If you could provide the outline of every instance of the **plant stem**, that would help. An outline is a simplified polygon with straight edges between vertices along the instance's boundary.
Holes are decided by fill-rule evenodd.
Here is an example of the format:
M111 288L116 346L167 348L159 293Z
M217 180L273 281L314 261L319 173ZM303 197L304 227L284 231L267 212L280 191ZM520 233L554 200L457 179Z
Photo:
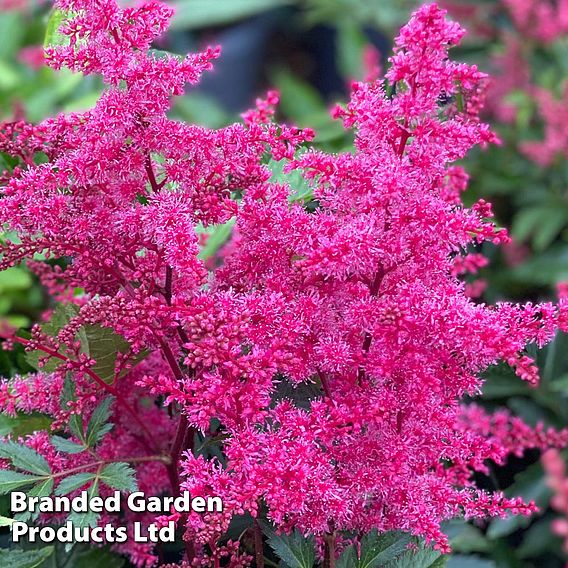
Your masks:
M255 556L256 568L265 568L264 556L264 552L262 534L261 528L259 523L255 517L253 525L254 534L255 552Z
M325 534L325 549L324 564L324 568L335 568L335 548L336 536L335 532Z
M95 467L99 468L106 465L113 463L125 462L134 464L137 463L142 463L155 461L159 461L166 465L170 465L170 458L166 455L152 455L150 456L145 456L123 457L115 459L100 460L55 473L51 475L41 477L44 479L56 479L72 475L76 473L82 472Z
M134 419L140 427L146 434L148 438L145 442L151 445L152 435L144 423L140 418L137 413L128 403L117 389L107 383L96 373L90 369L82 367L79 363L58 352L46 346L38 345L37 349L52 357L70 364L86 373L90 377L102 388L116 398L117 404L121 405ZM17 336L13 336L13 340L25 346L30 344L29 340ZM153 447L154 451L157 448Z
M374 279L369 288L369 292L371 297L376 297L380 288L381 284L386 272L383 266L380 264ZM372 336L370 332L366 332L364 338L362 348L362 352L365 356L367 354L370 348L372 341ZM365 375L365 371L362 365L358 370L357 379L360 386Z
M151 159L149 155L147 155L145 163L145 168L153 191L156 193L159 191L160 187L156 179L153 168Z

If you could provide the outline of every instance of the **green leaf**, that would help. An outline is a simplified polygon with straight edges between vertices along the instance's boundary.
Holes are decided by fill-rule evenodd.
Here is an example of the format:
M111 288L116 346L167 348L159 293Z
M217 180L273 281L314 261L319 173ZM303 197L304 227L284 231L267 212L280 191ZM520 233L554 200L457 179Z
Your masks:
M557 537L552 530L551 525L552 521L550 518L539 519L530 526L524 533L522 543L516 549L519 558L535 558L546 554L548 551L553 550L557 542Z
M394 560L406 550L411 540L411 535L398 532L390 532L379 534L374 530L364 536L361 542L360 557L357 568L377 568L385 564Z
M50 496L53 490L54 482L51 477L37 484L25 493L30 497L46 497ZM26 511L16 514L14 519L23 522L35 521L39 517L40 511L35 511Z
M67 519L72 523L74 527L82 528L91 527L91 528L96 527L100 514L89 511L85 513L71 512ZM88 498L89 500L99 495L98 478L95 478L94 482L88 490Z
M563 203L552 207L546 219L546 221L539 225L535 231L532 242L536 251L542 251L546 249L566 226L568 222L568 215Z
M104 380L107 384L111 384L115 378L115 366L118 353L126 354L130 348L129 343L122 337L109 328L98 325L87 325L82 330L81 340L83 351L97 362L91 369Z
M529 467L524 471L516 476L514 483L505 490L506 497L522 497L525 502L534 500L537 506L542 507L547 505L550 499L551 491L547 486L541 464L538 462ZM497 539L511 534L520 528L526 527L532 522L532 518L519 515L512 515L504 519L496 519L492 521L486 533L488 538L493 539Z
M60 26L67 17L68 13L59 9L53 9L50 14L47 24L44 40L44 47L51 45L62 45L68 38L62 35L59 31Z
M288 163L284 160L277 161L271 160L267 165L272 173L270 182L286 185L290 188L290 193L288 199L291 202L307 200L311 199L313 191L308 182L299 170L294 170L288 173L284 173L284 166Z
M110 552L108 549L92 548L85 546L76 545L73 550L70 557L68 553L64 555L62 563L57 565L57 568L122 568L126 560L118 555Z
M10 434L14 437L24 436L40 430L48 430L52 421L49 417L38 414L25 415L27 414L20 414L15 417L10 417L0 414L0 436L6 436Z
M222 106L213 99L203 93L192 91L184 96L177 98L174 102L174 110L176 114L181 116L186 122L197 124L211 128L220 128L230 123L231 119L230 115L226 112Z
M18 267L12 267L0 272L0 293L10 292L16 290L24 290L29 288L32 284L32 280L28 271Z
M179 0L171 4L176 12L170 29L197 29L207 27L225 25L283 5L289 4L291 0L216 0L212 2L208 0Z
M41 568L122 568L126 565L124 557L110 551L108 546L101 548L99 546L95 547L91 544L74 543L71 549L68 548L68 543L54 543L55 551L48 561L41 565Z
M72 454L77 454L82 452L86 449L84 445L81 445L71 441L71 440L58 436L53 436L51 439L53 446L59 451L63 453Z
M93 412L87 427L86 436L86 443L87 447L94 447L103 437L107 433L112 429L112 424L107 423L112 413L110 409L113 402L113 397L108 397L98 405Z
M312 120L313 115L320 114L323 110L327 124L331 122L326 103L320 94L313 86L299 78L291 72L283 69L280 69L270 77L271 81L280 92L280 107L283 113L302 126L316 127Z
M40 475L51 475L51 469L45 458L32 449L26 446L17 444L11 440L6 442L0 442L0 457L11 460L13 467L28 472Z
M368 42L361 28L358 24L351 20L346 19L341 22L337 29L337 36L336 45L338 66L342 76L349 80L364 80L363 71L364 50Z
M15 519L3 516L0 516L0 527L3 527L10 526L14 523Z
M409 550L404 554L393 561L386 564L386 568L441 568L445 566L448 558L449 557L443 556L438 552L434 550L426 548L421 548L417 550Z
M358 566L358 561L357 554L354 547L351 545L345 549L339 558L336 562L336 568L353 568Z
M199 253L199 258L204 260L213 256L229 238L232 232L233 227L235 223L235 219L234 218L225 223L206 229L203 231L208 234L208 237L205 245Z
M285 564L286 568L312 568L315 562L315 546L313 538L304 537L297 529L289 535L283 534L278 536L267 523L263 523L263 528L268 538L268 543L277 555Z
M442 526L442 530L449 538L453 551L465 554L469 554L475 552L486 552L490 551L491 545L481 530L462 519L455 519L445 522Z
M116 462L108 465L100 472L100 480L108 486L121 491L132 492L137 490L136 474L134 469L126 463L122 462Z
M58 495L66 495L78 489L96 478L96 474L89 472L85 472L83 473L79 473L65 478L61 481L56 489L55 494Z
M495 562L476 556L452 555L449 560L447 564L447 568L496 568Z
M6 494L12 491L32 484L38 481L43 481L42 477L24 474L8 470L0 470L0 495Z
M54 549L53 545L39 549L31 550L10 550L0 549L0 566L4 566L7 568L35 568L41 566L53 553Z
M45 497L50 496L53 490L54 482L53 478L51 477L45 480L41 483L39 483L27 492L28 496L35 497Z
M77 437L83 441L85 441L84 429L82 417L77 414L72 414L69 420L69 427L71 432Z
M49 321L41 325L41 330L46 334L50 336L55 337L62 328L69 323L70 320L78 314L79 308L73 304L58 304L54 310ZM41 369L46 372L53 372L64 362L57 358L49 358L46 353L40 350L35 350L26 353L25 358L30 365L37 370ZM41 368L39 364L40 359L43 360L47 359L44 365Z

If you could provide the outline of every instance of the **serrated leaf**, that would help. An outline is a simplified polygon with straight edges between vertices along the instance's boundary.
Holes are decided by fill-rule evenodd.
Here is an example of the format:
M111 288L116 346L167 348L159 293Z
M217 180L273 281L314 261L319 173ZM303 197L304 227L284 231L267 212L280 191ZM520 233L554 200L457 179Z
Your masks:
M44 480L38 476L34 476L8 470L0 470L0 495L6 494L12 491L32 484L38 481Z
M27 492L28 496L35 497L45 497L50 496L53 490L54 482L53 478L49 478L41 483L39 483Z
M297 529L289 535L283 534L278 536L267 523L263 523L263 529L268 537L268 543L287 568L312 568L315 562L315 544L313 538L305 538Z
M83 442L85 441L84 427L82 417L77 414L72 414L69 419L69 428L72 433Z
M30 497L46 497L50 496L53 490L54 482L53 477L37 484L25 493ZM37 511L25 511L14 516L17 521L25 522L34 521L39 517L40 511L36 510Z
M61 481L55 491L55 495L66 495L78 489L96 478L96 474L89 472L84 472L82 473L75 474L65 478Z
M85 513L71 512L67 519L67 520L71 522L74 527L83 528L89 527L94 528L97 524L100 514L89 511ZM89 500L99 495L98 478L95 478L94 482L88 490L88 498Z
M93 447L100 441L105 434L109 432L113 425L107 423L111 415L111 406L113 402L113 397L106 397L95 409L92 414L89 422L87 426L85 441L88 447Z
M58 304L54 310L49 321L40 326L42 331L46 334L53 337L57 335L60 330L74 317L78 314L79 308L73 304ZM57 358L50 357L41 350L35 350L25 353L25 359L33 368L47 372L53 372L64 362ZM45 361L42 367L39 363L40 359Z
M115 367L118 353L126 354L130 348L129 343L121 336L117 334L110 328L97 325L90 325L82 327L81 342L83 351L97 362L91 369L109 385L115 380Z
M53 445L59 452L70 454L77 454L82 452L86 449L84 445L81 445L71 441L71 440L58 436L54 436L50 439Z
M394 560L406 550L411 540L411 535L398 532L390 532L379 534L375 531L372 531L365 535L361 541L360 556L358 568L376 568Z
M386 564L384 568L441 568L446 565L448 558L447 556L443 556L438 552L434 550L425 548L421 548L417 550L409 550L395 560Z
M133 492L137 490L136 474L134 469L126 463L122 462L117 462L108 465L100 472L99 479L106 485L114 489L121 490L119 491Z
M357 558L357 554L354 547L351 545L345 549L339 558L336 562L336 568L352 568L357 566L358 559Z
M11 440L6 442L0 442L0 457L11 460L13 467L28 472L40 475L51 475L51 469L46 459L34 450L26 446L17 444Z
M0 549L0 566L12 568L36 568L43 564L53 553L55 547L49 546L40 549L30 550L10 550Z

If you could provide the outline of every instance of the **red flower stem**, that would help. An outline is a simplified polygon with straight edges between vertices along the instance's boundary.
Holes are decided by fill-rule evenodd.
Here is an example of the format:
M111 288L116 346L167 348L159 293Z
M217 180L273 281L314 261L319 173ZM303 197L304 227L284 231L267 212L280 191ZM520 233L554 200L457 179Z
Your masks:
M254 530L255 558L256 568L265 568L264 555L262 533L260 525L256 517L253 524Z
M377 295L386 272L382 265L380 265L373 281L369 288L370 296L375 298ZM362 352L365 356L369 351L372 341L372 336L370 332L366 332L364 338L362 348ZM358 370L357 378L359 386L360 386L365 375L365 371L362 365Z
M190 427L186 416L181 413L178 425L177 432L170 451L170 463L167 467L169 480L174 497L180 496L181 492L178 468L179 459L183 450L186 445L186 441L189 437L192 451L193 441L194 429ZM159 341L162 352L176 378L181 381L184 377L182 372L169 345L161 338ZM194 558L195 554L194 548L192 543L184 539L184 545L189 562ZM184 515L181 519L183 525L184 519Z
M150 156L146 156L145 167L153 192L156 193L160 190L161 186L157 182L153 168L152 163Z
M324 568L335 568L336 563L335 558L335 543L336 539L335 532L325 534L325 547L324 564Z
M107 383L96 373L90 369L84 368L76 362L58 352L39 344L36 348L50 356L56 358L74 366L86 373L90 377L102 388L114 397L119 405L123 407L134 419L140 427L146 434L149 438L144 443L152 444L151 441L153 438L151 433L135 411L123 397L119 391ZM18 342L26 346L30 343L27 339L16 336L13 336L13 340ZM153 447L154 452L157 449Z
M326 374L322 372L322 371L318 369L317 372L319 378L324 392L327 397L331 399L332 399L331 391L329 386L329 382Z

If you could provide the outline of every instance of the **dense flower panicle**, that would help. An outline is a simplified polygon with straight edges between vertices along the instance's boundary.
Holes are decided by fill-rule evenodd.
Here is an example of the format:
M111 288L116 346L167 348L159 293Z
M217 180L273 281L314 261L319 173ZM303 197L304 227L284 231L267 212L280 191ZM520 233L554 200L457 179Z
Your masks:
M534 88L533 92L544 127L544 139L537 141L526 141L521 144L521 150L530 158L543 167L550 166L558 156L568 157L568 136L566 132L568 124L568 105L566 101L568 94L568 84L564 89L563 96L557 100L552 93L542 88Z
M568 32L568 2L564 0L503 0L504 5L507 7L516 26L523 34L526 37L530 37L548 44Z
M485 20L488 29L476 29L478 37L498 40L500 49L491 57L492 77L488 78L485 91L486 103L484 113L505 124L517 122L521 125L525 118L518 112L529 103L538 111L535 116L544 133L542 140L517 138L514 143L524 155L542 167L549 167L558 156L565 156L567 152L566 129L566 86L561 93L544 86L545 82L532 75L531 67L536 68L541 50L554 52L554 42L562 41L568 32L568 2L545 0L503 0L494 4L489 14L480 6L476 6L468 13L463 14L469 25L475 28L478 20ZM451 2L444 2L453 16L461 14L460 6ZM510 26L494 25L503 17L510 19Z
M554 449L550 449L542 455L542 464L547 477L547 484L554 493L551 500L551 506L562 515L562 518L558 518L553 521L551 525L552 531L564 540L564 551L568 553L568 479L566 473L566 465L564 459L558 450Z
M223 513L182 515L172 510L172 517L184 528L188 566L217 566L221 556L234 568L251 563L235 542L220 544L232 517L246 513L256 516L264 503L278 529L294 528L320 536L331 531L404 530L423 537L445 552L449 545L440 523L455 516L480 517L532 513L534 505L476 489L472 473L486 471L488 459L502 464L509 453L566 444L568 434L530 427L504 413L489 416L474 408L462 408L460 398L481 392L480 373L489 366L504 361L524 380L536 385L539 372L524 347L551 341L560 318L554 305L487 305L470 300L474 289L458 279L467 272L476 273L487 261L473 249L482 242L506 243L507 233L493 224L491 206L482 199L467 209L461 201L468 175L454 163L473 147L498 141L477 115L486 79L475 67L450 61L447 50L458 43L465 32L433 4L419 9L398 36L387 79L355 84L349 104L334 111L355 134L355 151L333 154L302 147L314 137L313 131L274 123L278 94L272 91L244 116L244 122L215 131L169 119L170 99L212 65L217 49L184 58L154 55L147 49L166 28L171 9L154 1L122 9L112 0L60 0L58 7L70 11L61 31L70 41L46 50L48 64L102 75L108 87L90 112L58 116L35 127L20 125L0 140L22 163L6 180L0 205L0 221L18 237L4 246L0 265L6 267L26 260L50 293L70 311L55 333L38 326L24 343L28 351L39 350L40 373L2 384L0 403L4 411L41 411L54 416L53 429L66 429L73 413L89 417L100 400L112 393L115 426L97 449L100 460L135 460L139 486L151 495L188 489L194 495L218 495L225 501ZM99 376L99 360L84 349L84 333L110 329L124 341L109 376ZM213 261L201 259L202 230L232 221L232 237ZM296 172L312 189L306 203L294 197L296 188L273 180L271 164L282 159L285 173ZM117 547L141 567L156 561L151 548L132 544ZM55 403L71 375L77 396L61 408ZM31 158L40 149L48 161L36 166Z

